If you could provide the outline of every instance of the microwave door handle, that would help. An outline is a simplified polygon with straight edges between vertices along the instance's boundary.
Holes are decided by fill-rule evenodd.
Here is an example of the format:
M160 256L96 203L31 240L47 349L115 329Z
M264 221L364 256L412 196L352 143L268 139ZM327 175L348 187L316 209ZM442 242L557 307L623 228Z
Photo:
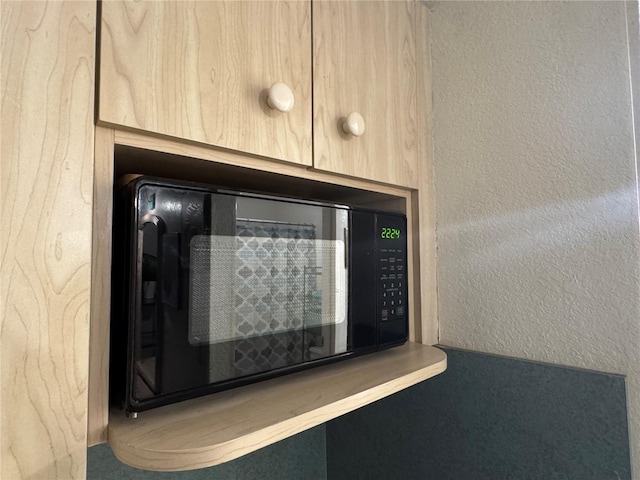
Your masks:
M158 231L160 234L160 230L165 230L165 223L161 218L156 215L147 213L140 219L139 224L139 230L142 230L147 223L152 223L158 227Z
M138 261L140 262L139 271L138 285L142 286L142 266L144 259L144 244L145 226L150 225L155 225L156 247L156 257L154 273L155 280L154 303L155 319L152 333L156 347L162 349L161 335L162 335L160 322L163 316L163 290L162 267L163 259L162 242L163 234L166 230L165 222L158 216L150 214L146 214L140 219L138 233L138 251L140 254ZM154 372L147 372L147 377L143 379L149 388L156 394L162 392L162 361L156 361ZM142 291L138 292L140 300L136 314L138 320L142 318L141 306L142 300ZM158 360L163 358L161 350L157 356Z
M141 252L138 260L141 272L144 258L144 247L145 227L150 224L155 226L156 246L156 259L155 266L156 288L160 287L162 267L162 242L161 240L166 228L164 221L158 216L150 214L145 214L139 222L138 233L138 247L137 251ZM160 300L158 297L158 290L156 290L156 303ZM141 277L140 280L144 280Z
M156 257L155 272L157 287L160 287L161 276L160 272L162 271L162 242L161 240L166 228L165 222L159 216L147 213L140 219L138 230L139 230L138 239L138 252L144 252L144 245L145 227L150 224L155 226L156 244ZM156 293L156 301L160 301Z

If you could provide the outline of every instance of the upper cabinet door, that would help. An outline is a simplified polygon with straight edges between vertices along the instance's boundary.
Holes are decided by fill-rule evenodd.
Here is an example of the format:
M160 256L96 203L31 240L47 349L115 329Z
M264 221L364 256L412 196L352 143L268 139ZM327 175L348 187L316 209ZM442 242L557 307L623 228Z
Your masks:
M413 2L356 1L350 2L313 1L313 40L314 64L313 81L314 103L314 168L402 186L418 187L417 162L416 54Z
M310 3L306 1L174 1L156 2L110 1L101 3L99 118L101 122L135 128L311 166L311 68Z

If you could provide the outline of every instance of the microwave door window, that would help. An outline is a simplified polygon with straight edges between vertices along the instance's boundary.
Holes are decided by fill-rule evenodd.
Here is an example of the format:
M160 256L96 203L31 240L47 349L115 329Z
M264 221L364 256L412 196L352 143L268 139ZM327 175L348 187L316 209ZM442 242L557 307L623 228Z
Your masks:
M232 196L238 209L233 224L233 235L227 230L219 234L197 235L191 238L190 255L189 344L209 348L209 382L213 383L302 363L309 360L344 353L347 349L347 278L345 256L345 237L348 225L346 210ZM211 202L213 213L218 200L214 198ZM212 218L212 230L217 219Z
M303 362L303 344L301 295L303 290L303 277L302 264L299 258L302 252L296 250L294 235L307 239L313 238L315 231L314 226L279 222L268 219L239 217L237 221L237 264L235 281L236 299L234 310L237 339L235 350L235 366L239 375L267 371Z
M287 238L290 228L285 226L238 220L236 236L211 235L194 237L192 241L191 298L189 340L193 345L209 345L210 365L210 382L216 382L231 378L258 373L301 363L303 359L303 308L305 256L308 245L303 241ZM306 235L312 235L313 229L307 225L304 229Z

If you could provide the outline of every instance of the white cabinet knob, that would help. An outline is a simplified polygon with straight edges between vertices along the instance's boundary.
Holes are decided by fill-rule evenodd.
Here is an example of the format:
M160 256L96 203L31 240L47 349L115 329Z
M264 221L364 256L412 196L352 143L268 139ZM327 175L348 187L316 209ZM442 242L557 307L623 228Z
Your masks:
M290 88L285 83L279 82L273 84L268 90L267 104L273 109L283 112L288 112L294 107L294 95Z
M364 134L365 128L365 123L363 118L360 114L356 112L351 112L347 117L343 124L343 128L344 132L352 135L358 137Z

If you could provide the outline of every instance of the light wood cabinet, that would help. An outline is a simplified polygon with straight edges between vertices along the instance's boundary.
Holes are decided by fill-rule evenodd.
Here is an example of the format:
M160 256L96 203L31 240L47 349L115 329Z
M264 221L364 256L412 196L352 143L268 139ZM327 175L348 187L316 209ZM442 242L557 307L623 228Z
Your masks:
M414 285L410 294L413 341L433 344L437 339L435 316L435 280L431 281L435 243L431 236L433 213L428 169L416 169L417 154L429 158L428 131L428 81L428 57L422 29L426 6L411 2L324 2L316 1L101 2L97 13L95 1L2 2L2 264L2 386L0 478L85 478L86 446L108 440L108 360L111 205L114 169L126 162L124 151L148 152L143 168L163 176L181 175L206 181L243 176L257 189L266 184L283 194L306 195L360 205L406 211L410 224L410 267ZM332 399L303 419L297 406L288 412L278 439L341 413ZM295 107L286 114L268 108L265 90L275 82L285 82L294 92ZM409 362L407 371L390 374L400 389L422 377L422 369L445 366L440 356L433 361ZM354 110L362 114L367 125L363 136L356 138L341 134L341 118ZM334 397L356 409L366 397L336 386ZM366 398L380 398L396 390L386 384L367 391ZM99 38L98 85L94 73L97 21ZM99 98L98 129L93 128L93 98ZM266 384L253 387L259 399ZM256 448L276 438L269 433ZM289 378L276 381L289 387ZM411 16L420 8L422 19Z
M314 168L407 187L418 187L417 135L417 97L415 2L356 1L350 2L313 1L313 66L314 116ZM363 117L365 125L364 135L357 137L344 133L342 126L345 119L352 112L357 112Z
M102 2L100 52L99 118L102 123L139 129L304 165L311 165L311 115L310 2L286 1L241 1L121 2ZM291 89L295 102L293 109L285 113L270 108L267 103L267 88L281 81Z
M130 127L314 167L320 170L411 188L417 188L417 96L415 2L336 2L330 1L298 2L195 2L103 2L101 18L99 120L104 124ZM291 88L296 102L292 110L285 113L269 108L266 89L276 82L283 82ZM364 117L365 133L358 137L343 132L344 118L355 111ZM311 152L311 66L313 61L313 160ZM311 36L311 9L313 9L313 47Z
M2 22L1 195L1 309L0 478L9 480L32 479L81 479L85 478L86 462L90 279L91 274L93 149L94 133L93 118L96 6L94 2L65 1L47 2L0 2Z

